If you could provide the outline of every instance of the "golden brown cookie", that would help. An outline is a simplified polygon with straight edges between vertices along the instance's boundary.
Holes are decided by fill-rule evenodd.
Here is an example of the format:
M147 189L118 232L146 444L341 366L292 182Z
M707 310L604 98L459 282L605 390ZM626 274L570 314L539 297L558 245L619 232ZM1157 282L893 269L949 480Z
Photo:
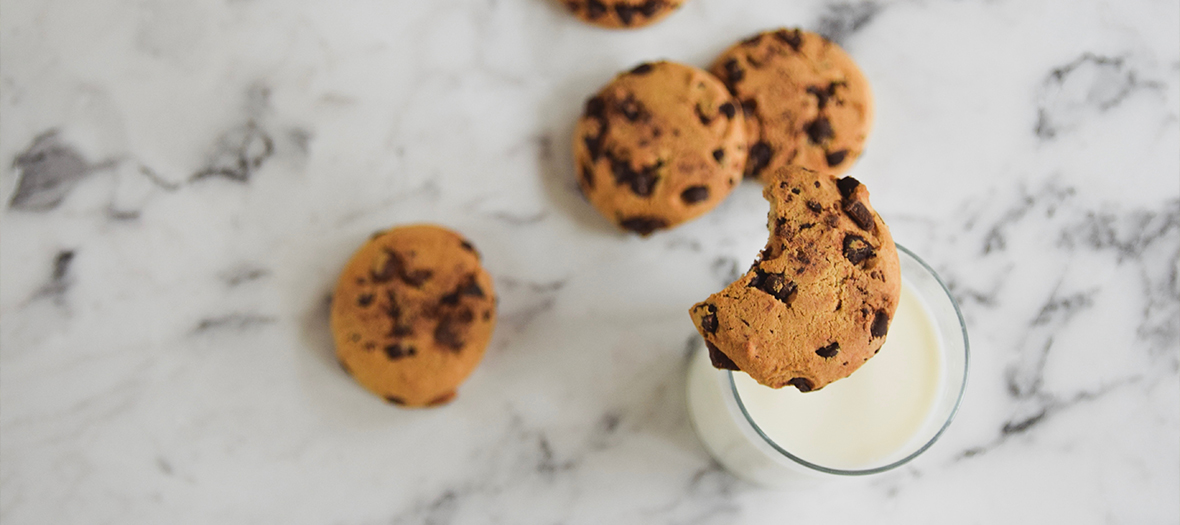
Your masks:
M618 76L585 104L585 111L575 127L573 153L581 191L602 214L625 230L647 235L658 229L670 228L707 212L721 202L740 181L746 155L743 116L723 84L706 71L673 62L644 63Z
M724 81L740 103L746 118L749 159L746 169L747 177L758 177L763 173L773 173L783 166L797 165L838 175L846 171L861 154L873 120L873 99L868 81L850 57L837 45L817 34L799 30L780 29L756 35L729 48L714 62L711 71Z
M705 340L715 367L744 371L760 383L777 389L790 384L805 392L821 388L854 372L881 348L899 300L901 278L897 252L889 230L870 205L866 188L851 177L840 179L799 167L776 170L765 182L764 195L771 203L769 218L770 240L750 271L722 291L691 307L690 315Z
M459 385L479 364L497 321L492 279L481 265L479 255L471 243L453 231L435 225L414 225L395 228L375 235L355 253L342 272L332 298L331 323L339 362L362 386L390 402L406 406L433 406L451 401Z
M662 19L680 7L684 0L562 0L566 7L579 18L584 21L608 28L635 28L647 26Z

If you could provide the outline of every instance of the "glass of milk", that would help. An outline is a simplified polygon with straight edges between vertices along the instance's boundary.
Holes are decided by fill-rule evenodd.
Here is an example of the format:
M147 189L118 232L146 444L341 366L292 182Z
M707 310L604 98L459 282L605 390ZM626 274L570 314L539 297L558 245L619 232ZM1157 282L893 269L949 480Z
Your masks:
M881 473L895 468L919 456L936 441L954 417L964 390L968 366L968 341L965 326L957 305L934 271L911 252L898 244L903 291L886 340L880 352L849 377L834 382L815 392L803 393L792 387L774 389L758 384L745 373L714 369L702 343L691 360L687 381L689 410L695 429L709 452L733 474L766 487L807 487L819 481Z

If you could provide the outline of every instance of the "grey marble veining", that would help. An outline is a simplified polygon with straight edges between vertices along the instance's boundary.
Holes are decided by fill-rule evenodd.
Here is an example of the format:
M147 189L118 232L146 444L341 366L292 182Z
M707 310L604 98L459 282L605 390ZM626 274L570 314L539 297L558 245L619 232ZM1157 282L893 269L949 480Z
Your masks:
M629 33L584 26L549 0L394 2L0 0L0 521L7 523L563 523L1176 523L1180 518L1180 3L1173 1L988 2L692 0L661 24ZM577 193L568 143L583 100L618 71L659 57L704 66L725 46L756 31L781 25L816 29L845 45L873 84L879 114L866 153L850 173L865 183L896 239L935 267L960 303L973 344L968 389L956 421L933 449L896 472L790 494L760 489L735 479L710 458L694 436L685 407L685 362L695 333L686 309L745 269L764 242L766 205L755 185L744 183L712 214L645 240L616 233ZM484 361L449 407L426 411L398 410L365 393L335 366L325 300L351 251L373 231L410 222L437 222L462 231L480 248L500 296L500 323Z

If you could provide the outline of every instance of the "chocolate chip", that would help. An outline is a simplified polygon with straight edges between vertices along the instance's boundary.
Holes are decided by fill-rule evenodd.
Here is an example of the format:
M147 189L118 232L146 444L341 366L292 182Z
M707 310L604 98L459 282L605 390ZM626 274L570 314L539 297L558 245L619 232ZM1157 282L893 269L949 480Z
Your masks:
M363 294L358 297L357 302L360 307L367 307L371 305L375 297L371 294Z
M752 46L757 45L761 40L764 35L760 33L741 41L741 44L745 46Z
M395 276L407 284L416 288L421 286L432 277L433 271L426 269L421 269L410 271L407 269L404 261L401 255L385 247L384 251L387 257L384 265L379 272L371 272L371 278L376 283L380 283L387 282Z
M835 228L839 225L839 221L838 217L834 214L829 214L824 216L824 223L830 228Z
M404 324L395 324L390 334L395 337L405 337L413 335L413 331L412 327Z
M796 387L799 391L805 393L810 391L814 389L814 384L807 378L798 377L790 380L788 383L789 384Z
M737 371L741 369L725 354L718 349L715 345L708 341L704 341L709 352L710 359L713 367L719 369Z
M371 342L366 342L364 345L364 349L368 351L372 351L376 348L376 344L375 343L370 341Z
M816 144L821 144L825 141L833 137L834 133L829 121L826 117L821 116L806 125L805 130L811 143Z
M873 338L881 337L886 335L889 327L889 314L883 310L878 310L875 315L870 331Z
M782 29L774 33L774 36L779 40L785 43L797 52L801 48L803 37L801 33L798 29L790 30Z
M744 77L744 71L736 59L728 59L723 65L726 74L727 82L732 85L741 81Z
M752 99L742 100L741 104L743 112L746 116L753 116L757 108L757 104L756 100Z
M606 135L605 131L601 131L598 136L594 137L588 135L583 138L584 143L591 157L591 159L596 161L603 154L603 146L605 142Z
M593 189L595 182L594 176L592 168L588 165L583 164L581 168L581 177L583 182L587 189Z
M718 162L722 162L725 156L725 152L723 148L718 148L712 152L713 158Z
M839 351L839 345L836 341L824 347L820 348L815 351L817 355L821 357L826 359L834 357Z
M874 224L872 213L867 208L864 204L858 201L846 203L843 209L847 215L863 229L868 231L872 231Z
M705 305L707 313L701 319L701 327L706 333L713 334L718 330L718 320L716 314L717 310L715 306L710 304Z
M690 205L709 199L709 189L705 186L693 186L684 190L681 194L681 198L684 203Z
M483 322L484 321L488 321L492 318L492 314L491 310L485 310L482 315Z
M719 108L720 113L724 114L727 118L732 119L736 114L736 108L731 102L727 102L722 104Z
M791 191L793 194L798 195L802 192L801 191L800 188L792 188Z
M757 267L754 278L750 282L749 287L758 289L770 295L781 302L789 306L797 290L796 284L784 278L781 274L769 273Z
M466 240L462 240L460 243L461 247L465 250L475 254L478 256L478 252L472 243Z
M637 66L630 71L630 74L637 75L644 75L650 73L653 69L653 65L649 63L642 63Z
M591 20L596 19L606 14L607 10L607 6L599 0L587 0L587 15Z
M389 360L398 360L407 357L411 357L415 355L417 350L412 346L402 346L399 342L385 346L384 351Z
M349 340L352 342L359 342L361 339L361 335L358 333L354 333L350 335Z
M340 368L347 374L352 375L352 371L345 361L338 358L337 362Z
M638 12L638 8L636 7L624 4L616 4L615 7L616 13L624 25L631 25L634 15Z
M434 332L433 336L436 343L457 353L462 349L465 343L462 338L462 333L466 328L466 324L461 322L459 318L453 315L445 315L439 322Z
M765 142L758 142L750 147L745 174L746 178L756 177L769 165L773 152L769 144Z
M811 222L807 223L804 223L800 224L799 229L800 231L812 228L815 226L815 223L809 223Z
M875 256L875 249L863 237L853 234L847 234L843 241L843 255L854 265L858 265L865 260Z
M806 203L806 207L811 211L818 214L823 211L823 206L817 202L809 199Z
M668 225L666 220L657 217L643 216L637 216L621 220L619 224L623 228L641 235L645 236L650 234L656 230L666 228Z
M620 113L631 122L636 122L642 119L646 120L647 113L646 109L642 103L634 98L634 96L629 94L626 98L617 104L616 109Z
M827 153L825 157L828 166L833 167L837 166L844 162L848 152L848 150L837 150L839 151L831 152Z

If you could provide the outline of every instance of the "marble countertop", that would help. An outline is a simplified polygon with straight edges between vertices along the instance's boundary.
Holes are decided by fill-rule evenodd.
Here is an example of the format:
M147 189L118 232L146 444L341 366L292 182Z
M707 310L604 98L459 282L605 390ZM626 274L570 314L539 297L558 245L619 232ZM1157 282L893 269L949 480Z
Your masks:
M0 521L6 524L253 523L317 524L1178 523L1180 504L1180 6L1175 0L1023 2L692 0L661 24L629 33L584 26L551 0L313 1L293 0L0 0L0 476ZM819 30L846 46L873 83L879 112L866 154L850 173L866 183L896 239L935 266L960 301L973 343L968 388L957 420L929 452L898 471L792 494L757 488L733 478L712 461L691 430L685 406L685 348L695 332L686 309L745 269L765 240L766 203L753 183L742 184L714 213L646 240L617 233L578 196L567 143L583 100L616 72L645 60L665 58L702 66L736 39L780 24ZM449 407L424 411L399 410L362 391L334 364L324 301L349 254L375 229L427 220L462 230L479 247L500 291L501 321L484 361Z

